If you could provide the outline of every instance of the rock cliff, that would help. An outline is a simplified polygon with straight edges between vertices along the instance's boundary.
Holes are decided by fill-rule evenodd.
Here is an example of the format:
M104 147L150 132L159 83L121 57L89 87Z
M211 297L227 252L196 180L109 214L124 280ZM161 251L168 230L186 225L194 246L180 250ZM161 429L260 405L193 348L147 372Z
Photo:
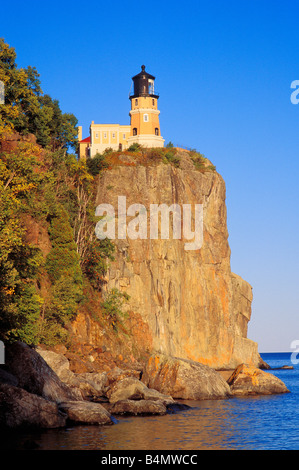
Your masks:
M252 287L238 275L231 272L227 225L226 196L225 184L222 177L207 163L198 171L187 151L178 150L177 157L179 165L166 164L156 160L138 163L134 156L120 155L117 163L102 174L97 189L96 206L106 203L115 207L116 221L122 216L118 211L119 196L126 196L126 209L133 204L142 204L149 214L151 204L165 204L169 207L173 204L190 204L193 217L196 203L203 206L203 242L201 248L196 250L185 250L185 238L173 239L171 232L169 239L150 239L149 228L143 240L130 237L115 240L116 249L115 260L109 267L105 287L106 292L116 288L130 295L127 310L139 320L138 328L147 330L146 342L141 335L138 339L140 349L147 348L147 352L154 352L199 362L217 369L233 369L242 362L258 367L260 360L256 343L247 338L247 325L251 315ZM127 219L127 224L137 216L132 213Z

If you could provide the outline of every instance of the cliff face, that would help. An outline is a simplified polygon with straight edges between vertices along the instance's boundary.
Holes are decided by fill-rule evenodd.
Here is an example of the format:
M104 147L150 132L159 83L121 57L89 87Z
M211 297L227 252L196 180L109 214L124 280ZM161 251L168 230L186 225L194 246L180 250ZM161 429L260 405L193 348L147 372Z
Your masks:
M168 164L156 163L143 165L135 164L134 157L124 156L122 163L103 173L99 182L96 199L96 205L107 203L113 205L118 216L118 196L125 196L127 209L131 204L143 204L149 213L150 204L165 204L169 206L174 203L180 205L191 204L191 211L193 215L195 204L203 204L203 244L199 250L184 250L186 240L169 238L152 240L149 236L149 230L146 239L115 239L116 255L108 270L106 291L116 288L130 295L128 310L140 319L140 329L146 325L150 339L146 343L151 345L152 351L186 359L194 360L215 368L235 368L239 363L259 364L257 344L247 338L247 325L251 315L252 288L245 280L230 271L230 250L226 220L225 185L221 176L215 171L197 171L187 152L179 151L180 163L179 167ZM142 335L140 335L140 348L142 348ZM127 217L127 223L135 217Z

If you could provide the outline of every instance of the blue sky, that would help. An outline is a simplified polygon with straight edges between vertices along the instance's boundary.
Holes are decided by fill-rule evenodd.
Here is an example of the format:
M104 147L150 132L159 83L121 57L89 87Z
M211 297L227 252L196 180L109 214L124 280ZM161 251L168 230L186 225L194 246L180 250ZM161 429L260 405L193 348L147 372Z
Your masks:
M166 141L195 148L211 160L226 182L228 223L232 270L251 283L254 295L252 319L249 325L248 337L258 342L260 352L290 350L291 341L299 339L298 237L299 169L299 106L291 103L291 82L299 79L299 45L298 22L299 0L225 0L205 1L200 0L135 2L119 1L59 1L45 2L16 0L12 11L8 1L1 5L1 36L16 49L18 66L35 66L40 74L43 91L59 101L63 111L74 113L83 127L83 137L87 136L90 122L129 124L129 94L132 76L138 73L142 64L156 77L156 89L160 94L159 104L161 132Z

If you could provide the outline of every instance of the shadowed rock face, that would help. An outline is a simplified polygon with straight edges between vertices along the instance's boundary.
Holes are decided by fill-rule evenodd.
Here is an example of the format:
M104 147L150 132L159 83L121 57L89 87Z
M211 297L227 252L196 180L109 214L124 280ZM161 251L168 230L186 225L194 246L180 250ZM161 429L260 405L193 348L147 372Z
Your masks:
M203 204L203 245L198 251L187 251L183 248L187 240L181 239L174 240L170 234L170 240L154 240L146 239L136 239L114 240L117 247L115 260L109 268L106 289L111 289L115 287L128 293L130 297L128 310L140 316L149 329L150 335L151 351L204 363L214 368L233 369L239 364L244 362L257 366L260 360L257 350L257 344L247 338L247 325L251 315L252 290L250 285L240 277L231 272L230 261L230 251L226 219L225 186L223 179L216 171L197 172L187 152L179 151L180 168L167 164L135 165L133 156L131 162L114 167L103 174L99 181L96 204L109 203L114 207L117 216L118 196L126 196L127 209L131 204L139 203L144 205L149 216L150 204L191 204L191 211L194 215L194 204ZM142 351L142 335L139 340ZM128 223L133 217L127 217Z
M4 427L12 429L19 428L23 426L29 427L46 428L55 428L65 426L66 422L66 415L59 412L58 405L37 395L32 394L21 388L6 384L0 383L0 428Z

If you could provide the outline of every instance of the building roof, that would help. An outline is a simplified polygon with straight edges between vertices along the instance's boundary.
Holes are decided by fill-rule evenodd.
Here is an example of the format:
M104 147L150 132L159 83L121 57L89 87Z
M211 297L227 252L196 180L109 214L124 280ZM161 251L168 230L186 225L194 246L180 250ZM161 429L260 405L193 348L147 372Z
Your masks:
M91 141L91 140L90 136L78 142L81 143L90 143Z
M138 77L143 76L149 79L151 79L155 80L155 77L147 72L145 72L145 65L142 65L141 68L142 69L141 72L133 77L132 76L132 80L136 79Z

